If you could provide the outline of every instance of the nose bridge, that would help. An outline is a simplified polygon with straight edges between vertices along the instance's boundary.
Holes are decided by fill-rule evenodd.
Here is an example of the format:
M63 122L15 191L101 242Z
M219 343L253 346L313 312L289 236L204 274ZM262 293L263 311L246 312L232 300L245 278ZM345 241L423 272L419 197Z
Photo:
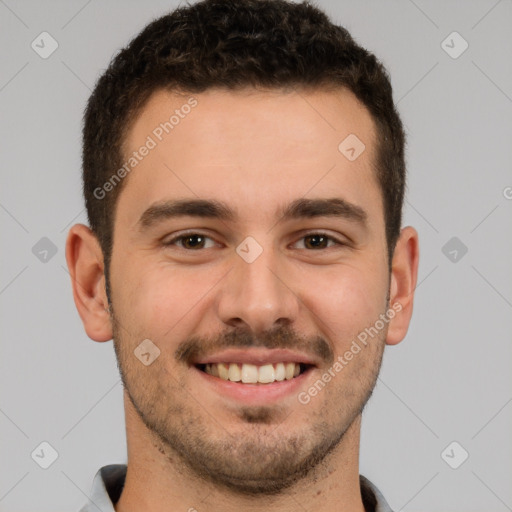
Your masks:
M291 323L296 319L298 312L298 298L293 291L292 286L288 283L277 253L270 246L262 247L254 240L249 237L238 246L234 257L234 267L223 284L218 310L219 316L224 323L234 326L245 324L254 332L272 329L279 322Z

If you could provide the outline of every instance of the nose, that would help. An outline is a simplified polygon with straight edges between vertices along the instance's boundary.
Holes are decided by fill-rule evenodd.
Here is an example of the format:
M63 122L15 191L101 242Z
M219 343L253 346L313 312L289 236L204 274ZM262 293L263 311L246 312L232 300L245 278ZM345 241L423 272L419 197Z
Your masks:
M299 311L299 301L288 274L288 279L283 264L279 265L278 259L272 250L266 248L255 261L249 263L236 254L234 256L234 267L223 280L218 302L218 315L222 322L229 326L249 329L253 332L261 332L275 328L280 324L285 325L293 324L297 319Z

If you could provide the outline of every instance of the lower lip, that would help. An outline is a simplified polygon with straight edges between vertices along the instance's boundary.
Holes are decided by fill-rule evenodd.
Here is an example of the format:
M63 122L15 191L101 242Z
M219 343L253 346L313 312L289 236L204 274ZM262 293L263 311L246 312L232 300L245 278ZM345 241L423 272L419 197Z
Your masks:
M200 370L194 366L192 368L198 375L202 382L211 387L217 393L243 403L251 405L267 405L270 403L275 403L291 396L297 396L301 388L312 372L312 368L309 368L298 376L288 380L281 381L265 384L247 384L220 379Z

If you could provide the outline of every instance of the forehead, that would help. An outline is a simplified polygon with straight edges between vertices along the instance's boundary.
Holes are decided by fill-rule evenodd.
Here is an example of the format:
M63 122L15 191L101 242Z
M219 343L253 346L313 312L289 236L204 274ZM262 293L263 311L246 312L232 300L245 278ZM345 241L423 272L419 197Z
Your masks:
M278 209L268 207L271 202L282 204L287 198L291 201L303 196L326 196L344 195L347 200L356 203L361 202L364 189L381 202L374 171L376 131L371 115L352 93L344 89L335 90L293 91L244 89L236 91L213 89L197 94L181 94L161 90L152 95L129 131L124 146L125 162L135 159L119 201L131 203L130 213L139 214L150 204L164 201L172 197L218 198L233 205L234 210L243 211L244 207L272 212ZM364 148L355 160L353 149L359 153Z

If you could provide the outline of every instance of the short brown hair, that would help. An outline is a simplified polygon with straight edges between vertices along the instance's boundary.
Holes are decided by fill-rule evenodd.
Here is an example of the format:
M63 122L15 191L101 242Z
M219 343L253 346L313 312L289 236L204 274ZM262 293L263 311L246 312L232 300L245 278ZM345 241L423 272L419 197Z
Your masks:
M83 129L83 188L89 222L102 247L107 275L112 248L116 202L125 180L98 198L98 191L123 164L122 145L127 133L151 94L160 89L198 93L210 88L238 89L250 86L277 89L289 87L318 88L344 87L352 92L368 108L376 125L378 136L376 171L383 198L389 265L399 235L406 174L404 156L405 137L401 121L393 103L391 84L386 70L374 55L357 44L345 28L333 24L323 12L308 2L296 3L285 0L204 0L192 5L181 7L149 24L113 59L97 83L86 108Z

